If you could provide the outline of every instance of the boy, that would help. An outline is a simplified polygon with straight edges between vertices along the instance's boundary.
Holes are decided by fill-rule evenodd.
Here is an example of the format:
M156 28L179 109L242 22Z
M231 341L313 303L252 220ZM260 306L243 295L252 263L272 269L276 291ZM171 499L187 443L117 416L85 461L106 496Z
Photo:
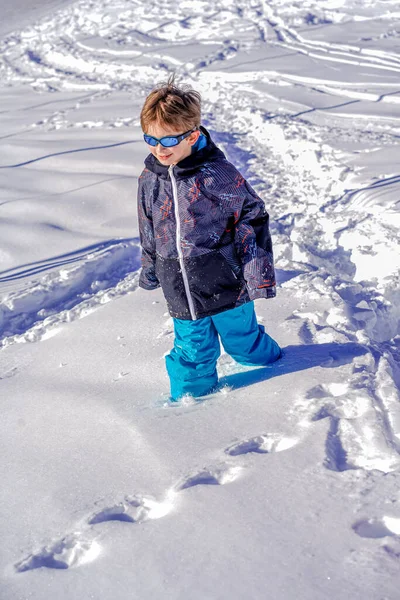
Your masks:
M148 291L161 286L174 324L174 347L165 360L170 381L172 401L186 394L197 397L209 393L217 384L216 362L220 354L219 336L226 352L243 365L268 365L282 356L279 346L257 323L253 300L257 298L271 298L275 296L275 277L268 215L263 202L241 175L212 141L209 133L201 124L201 95L187 86L176 86L173 76L167 83L156 86L146 99L141 114L141 126L151 154L145 159L145 167L139 179L138 192L138 208L142 261L139 285Z

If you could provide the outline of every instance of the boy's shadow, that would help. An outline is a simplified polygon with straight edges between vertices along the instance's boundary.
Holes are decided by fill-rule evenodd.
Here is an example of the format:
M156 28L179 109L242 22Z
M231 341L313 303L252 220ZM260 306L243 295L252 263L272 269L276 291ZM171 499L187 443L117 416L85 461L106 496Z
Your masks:
M325 344L291 345L282 349L283 355L281 359L265 367L253 368L249 368L249 370L224 376L219 381L220 386L228 385L234 389L238 389L247 386L282 375L307 369L318 366L325 368L332 368L351 363L356 356L360 356L370 351L369 347L354 343L323 343Z

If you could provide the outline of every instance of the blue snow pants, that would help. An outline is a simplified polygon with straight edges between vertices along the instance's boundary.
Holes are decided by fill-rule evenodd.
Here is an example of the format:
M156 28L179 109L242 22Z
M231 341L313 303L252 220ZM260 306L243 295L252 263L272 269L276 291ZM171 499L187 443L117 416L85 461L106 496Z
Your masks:
M219 337L226 352L236 361L244 365L255 366L264 366L277 360L281 355L280 346L265 331L264 326L257 324L253 301L213 316L199 319L194 321L190 320L173 319L175 336L174 347L166 358L166 367L170 379L171 391L171 399L176 400L185 394L189 394L196 397L204 395L212 391L218 382L216 367L217 360L220 355L220 348Z

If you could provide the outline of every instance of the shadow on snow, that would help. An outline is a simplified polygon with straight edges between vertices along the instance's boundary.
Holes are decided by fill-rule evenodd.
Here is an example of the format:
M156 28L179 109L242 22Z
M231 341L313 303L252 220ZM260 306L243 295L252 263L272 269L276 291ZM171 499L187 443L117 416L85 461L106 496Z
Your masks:
M291 345L283 348L283 357L276 362L266 367L259 367L221 377L219 384L221 386L227 385L235 389L237 389L271 379L275 377L315 367L332 368L351 363L356 356L360 356L369 352L369 348L360 344L354 343L322 343L324 344Z

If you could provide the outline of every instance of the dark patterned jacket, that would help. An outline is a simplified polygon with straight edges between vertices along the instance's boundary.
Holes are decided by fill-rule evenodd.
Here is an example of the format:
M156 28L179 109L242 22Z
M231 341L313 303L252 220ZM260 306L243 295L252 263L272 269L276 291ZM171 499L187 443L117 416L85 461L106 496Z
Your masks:
M139 286L150 291L161 285L171 316L181 319L192 320L216 314L257 298L272 298L276 294L271 237L269 230L269 217L263 202L248 183L212 141L207 130L201 126L201 131L206 137L206 145L172 167L164 166L151 153L145 160L145 168L139 178L138 191L138 207L140 238L142 249L142 267Z

